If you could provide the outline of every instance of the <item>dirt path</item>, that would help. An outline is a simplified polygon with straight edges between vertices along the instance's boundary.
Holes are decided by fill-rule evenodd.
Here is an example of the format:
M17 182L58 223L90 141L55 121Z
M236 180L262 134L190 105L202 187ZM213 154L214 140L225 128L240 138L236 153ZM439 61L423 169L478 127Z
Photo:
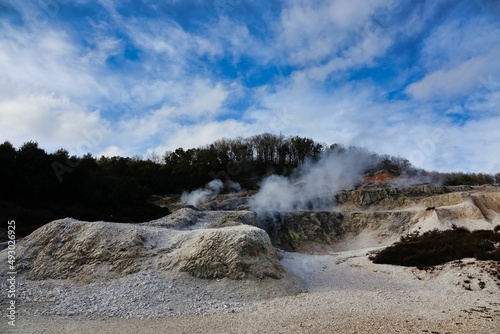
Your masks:
M157 333L300 333L468 333L498 333L500 329L497 323L474 320L465 320L461 318L433 319L418 318L409 316L404 318L389 316L368 316L355 313L338 312L322 307L315 307L314 311L306 307L294 308L295 313L288 308L278 313L273 312L269 313L264 310L240 314L203 317L190 317L175 319L133 320L112 319L106 320L86 320L51 318L33 319L19 323L16 333L49 333L57 334L80 333L84 334L111 333L135 334L140 333L150 334Z

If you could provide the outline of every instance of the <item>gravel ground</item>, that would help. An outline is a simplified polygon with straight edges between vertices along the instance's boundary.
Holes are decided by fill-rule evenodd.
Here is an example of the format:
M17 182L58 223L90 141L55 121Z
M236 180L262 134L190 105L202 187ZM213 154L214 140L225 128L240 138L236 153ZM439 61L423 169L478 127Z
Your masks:
M19 314L15 329L7 327L4 319L0 325L0 333L93 333L324 333L500 333L500 301L498 294L481 291L469 291L443 281L419 280L409 268L372 264L366 257L367 250L321 255L314 255L280 252L282 264L306 282L309 292L293 296L265 299L258 292L258 285L244 281L208 281L182 277L162 277L153 272L143 272L112 281L76 286L63 281L51 280L34 282L18 277L19 307Z
M153 318L180 315L198 315L214 313L220 311L236 312L242 309L245 303L222 300L213 297L210 289L201 289L197 286L189 286L185 284L177 284L172 281L160 278L153 272L145 272L136 273L111 282L92 283L82 286L71 285L61 280L29 281L21 279L18 289L22 297L20 303L25 309L26 316L30 315L41 316L81 316L92 319L103 317L136 318Z

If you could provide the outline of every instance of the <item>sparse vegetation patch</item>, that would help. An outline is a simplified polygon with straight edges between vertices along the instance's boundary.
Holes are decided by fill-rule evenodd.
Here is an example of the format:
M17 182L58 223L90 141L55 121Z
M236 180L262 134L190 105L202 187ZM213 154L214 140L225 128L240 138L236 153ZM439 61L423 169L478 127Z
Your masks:
M370 257L374 263L385 264L392 264L406 266L424 267L438 265L451 261L471 257L480 260L489 260L500 261L500 236L499 229L470 231L464 228L455 228L455 229L444 231L432 230L421 235L417 232L406 236L402 236L400 241L391 246L386 248Z

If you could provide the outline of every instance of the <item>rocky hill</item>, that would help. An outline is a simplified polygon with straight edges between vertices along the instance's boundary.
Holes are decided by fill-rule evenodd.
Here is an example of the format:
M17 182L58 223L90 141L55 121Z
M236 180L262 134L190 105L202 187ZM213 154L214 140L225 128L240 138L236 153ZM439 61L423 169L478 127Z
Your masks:
M252 303L275 297L296 295L314 288L317 279L306 273L324 270L309 262L307 254L297 255L291 263L289 254L275 248L306 253L322 253L329 257L335 254L346 254L343 261L375 271L379 269L366 258L367 247L387 246L410 232L463 226L469 229L491 229L500 224L500 187L449 187L426 185L403 187L365 186L344 191L328 199L333 205L329 211L299 211L283 213L250 211L248 201L255 191L212 196L195 207L182 205L177 198L158 199L174 213L162 218L140 224L80 221L68 218L55 221L40 228L19 242L16 249L17 260L19 304L23 311L36 315L81 315L91 317L112 316L121 317L161 317L169 315L195 315L225 312L239 312ZM424 271L407 273L418 280L443 280L470 290L497 292L498 267L494 262L482 264L487 270L469 261L460 264L460 268L443 266L428 274ZM0 261L6 262L6 250L0 252ZM0 277L5 282L7 271L1 270ZM288 257L280 261L278 254ZM320 281L329 282L326 275Z
M426 184L402 187L370 183L357 188L343 191L326 200L332 203L331 209L323 211L299 211L283 213L273 212L258 212L256 221L252 219L246 223L258 226L266 230L276 246L289 250L306 251L317 251L332 249L338 251L388 245L398 240L400 236L416 231L423 232L434 229L442 230L454 227L464 227L471 230L482 229L491 229L500 224L500 188L493 186L442 186ZM216 195L199 204L200 209L216 210L220 208L242 212L249 212L248 200L254 192L223 195Z
M203 228L207 214L190 209L182 209L173 217L166 217L165 222L155 221L141 225L101 222L83 222L70 219L58 220L44 226L25 238L19 245L17 262L21 272L26 272L29 278L34 280L53 279L67 279L87 283L117 278L144 270L152 269L159 272L186 272L197 278L262 279L266 278L281 279L285 276L285 270L279 263L268 236L262 229L238 222L238 218L248 222L248 212L225 214L219 214L221 221L213 220L221 227L207 226Z

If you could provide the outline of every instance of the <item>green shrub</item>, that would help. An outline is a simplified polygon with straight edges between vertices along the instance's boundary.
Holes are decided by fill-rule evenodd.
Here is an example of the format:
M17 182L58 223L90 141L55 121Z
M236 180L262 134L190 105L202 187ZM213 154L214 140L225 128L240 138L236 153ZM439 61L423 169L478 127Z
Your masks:
M300 241L300 235L299 233L292 230L290 230L288 231L291 238L295 243L299 243Z

